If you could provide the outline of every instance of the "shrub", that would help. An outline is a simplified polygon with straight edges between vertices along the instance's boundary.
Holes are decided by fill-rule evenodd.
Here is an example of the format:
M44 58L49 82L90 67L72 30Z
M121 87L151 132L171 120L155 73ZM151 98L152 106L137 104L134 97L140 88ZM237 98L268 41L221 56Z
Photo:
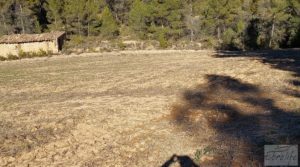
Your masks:
M223 39L222 39L224 44L227 45L232 45L233 39L236 38L236 33L233 29L229 28L223 33Z
M23 50L19 50L18 55L18 56L20 59L29 58L36 57L36 54L33 52L24 52Z
M26 57L30 58L39 57L39 53L37 52L28 52L27 54L29 55Z
M3 56L0 56L0 61L4 61L8 59L7 58Z
M219 43L218 40L212 37L207 37L207 38L203 40L203 48L209 49L218 48Z
M37 52L24 52L23 50L19 50L18 55L20 59L29 58L40 57L44 57L54 54L50 51L45 51L41 49Z
M10 53L7 55L7 60L16 60L21 59L19 57Z
M159 32L158 36L158 40L160 44L160 47L162 48L166 48L170 45L169 44L165 36L165 33L163 32Z
M16 55L11 54L11 53L7 55L7 58L0 56L0 61L11 60L15 60L27 58L42 57L50 56L54 53L51 51L47 51L40 49L39 51L35 52L24 52L21 48L18 53L18 56Z
M120 48L121 50L125 50L126 49L126 45L120 40L117 42L118 48Z
M101 14L102 25L101 28L101 35L106 38L108 39L113 38L119 35L119 29L117 23L114 18L112 13L108 7L105 7L102 13Z
M50 53L49 51L47 52L41 49L37 52L36 53L36 57L45 57L51 54Z
M18 53L19 58L24 59L22 58L27 58L27 56L28 56L26 52L24 52L21 48Z
M88 52L96 52L96 49L94 47L90 47L86 50L88 50Z
M106 47L102 49L104 52L112 52L112 49L110 48L106 48Z
M80 36L72 36L70 41L71 45L79 45L84 43L84 37Z

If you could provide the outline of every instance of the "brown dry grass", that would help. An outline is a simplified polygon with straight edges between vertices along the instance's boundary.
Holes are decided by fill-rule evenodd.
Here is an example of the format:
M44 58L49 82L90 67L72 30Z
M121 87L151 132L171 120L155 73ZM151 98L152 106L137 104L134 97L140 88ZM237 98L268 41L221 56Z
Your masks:
M299 99L290 93L282 93L300 91L297 86L288 82L299 79L290 71L286 71L274 68L258 60L243 57L221 58L213 57L211 52L197 51L162 51L146 52L127 52L95 54L76 56L45 58L0 63L0 166L150 166L160 166L174 154L181 155L187 155L192 158L197 150L209 147L214 147L213 159L209 158L200 163L210 165L217 161L232 164L240 164L244 159L249 160L249 152L253 153L256 140L248 140L244 138L255 134L253 130L247 123L258 123L259 127L268 126L260 129L259 134L264 140L275 139L286 140L285 136L276 137L277 131L284 128L274 128L275 132L264 132L270 129L274 122L283 125L282 121L264 116L265 109L275 109L280 111L281 116L289 117L286 113L299 109ZM249 130L251 135L247 136L243 133L238 133L242 138L237 137L230 129L240 125L245 130ZM237 150L228 155L232 157L241 157L234 160L217 153L232 149ZM258 159L252 154L253 164L257 163ZM216 109L223 112L216 113ZM234 123L237 118L239 123Z

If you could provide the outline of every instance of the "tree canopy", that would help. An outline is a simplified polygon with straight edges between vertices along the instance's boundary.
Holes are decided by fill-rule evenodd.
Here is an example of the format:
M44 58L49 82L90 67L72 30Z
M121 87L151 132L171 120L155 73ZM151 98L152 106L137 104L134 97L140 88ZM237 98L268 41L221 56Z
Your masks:
M0 35L22 33L37 33L55 30L65 30L69 35L88 36L100 36L104 38L116 37L121 35L119 27L127 27L132 30L132 36L142 39L154 39L166 44L170 41L175 41L183 39L194 41L208 42L213 43L216 47L230 49L250 49L267 48L290 47L299 47L300 35L300 0L4 0L0 0Z

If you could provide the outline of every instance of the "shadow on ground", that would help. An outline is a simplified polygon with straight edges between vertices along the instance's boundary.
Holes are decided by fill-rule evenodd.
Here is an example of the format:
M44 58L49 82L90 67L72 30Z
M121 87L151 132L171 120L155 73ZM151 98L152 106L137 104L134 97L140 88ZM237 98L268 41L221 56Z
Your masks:
M251 57L257 59L263 63L269 65L273 68L286 71L292 72L292 75L296 78L293 80L289 81L289 83L295 86L300 88L300 78L299 80L300 74L300 49L288 49L286 50L276 50L254 51L244 51L246 52L240 51L235 52L227 51L220 51L215 54L214 57L222 58L231 57ZM294 90L287 90L285 93L292 96L300 98L300 91Z
M173 155L169 160L164 163L161 167L170 167L175 164L176 164L176 163L180 165L180 167L200 167L188 156L181 156Z
M284 110L275 104L275 100L281 97L270 97L270 94L261 90L256 86L228 76L218 75L206 75L207 84L198 85L195 89L185 91L182 96L182 100L178 103L174 105L171 111L171 117L177 125L193 135L199 137L213 133L215 138L204 142L214 148L213 159L202 164L199 164L204 166L215 165L231 166L238 165L259 166L263 164L263 149L265 144L300 144L300 113L292 109L289 111ZM294 66L294 68L295 73L299 71ZM277 62L274 66L280 66ZM202 142L200 138L197 142Z

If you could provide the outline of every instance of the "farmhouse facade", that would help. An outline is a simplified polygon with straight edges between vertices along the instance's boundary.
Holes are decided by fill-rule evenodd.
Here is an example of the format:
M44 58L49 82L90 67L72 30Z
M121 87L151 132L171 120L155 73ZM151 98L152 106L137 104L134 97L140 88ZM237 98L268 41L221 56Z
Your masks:
M9 54L18 55L19 51L28 52L37 52L41 50L46 51L48 51L54 53L59 53L61 50L64 43L65 37L65 32L48 32L50 33L36 34L23 34L5 35L1 37L0 38L0 55L5 56Z

